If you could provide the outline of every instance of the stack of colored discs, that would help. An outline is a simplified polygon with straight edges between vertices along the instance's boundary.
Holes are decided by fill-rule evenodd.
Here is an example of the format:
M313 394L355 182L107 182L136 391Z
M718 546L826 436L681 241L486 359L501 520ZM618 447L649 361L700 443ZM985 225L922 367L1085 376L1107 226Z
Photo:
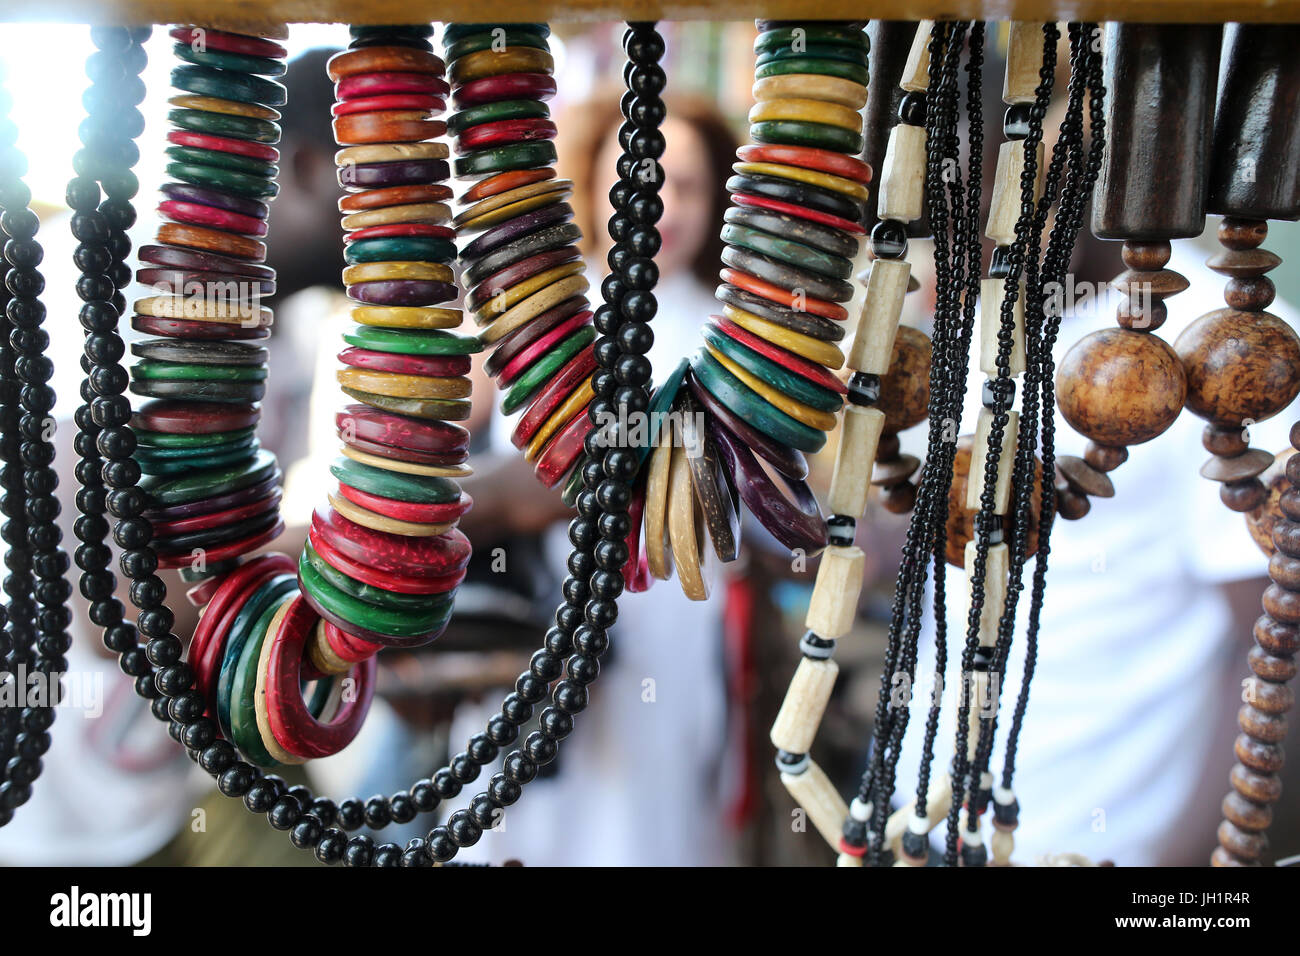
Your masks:
M521 413L511 436L544 483L573 492L583 455L583 441L591 428L587 408L592 398L591 375L595 369L593 317L585 295L589 285L576 243L581 237L568 202L574 183L555 177L554 125L545 102L556 92L546 24L449 24L443 37L455 111L446 124L457 145L456 178L473 183L459 198L463 208L452 222L463 243L460 251L467 306L481 330L479 338L493 349L485 368L506 392L502 407L506 414Z
M141 247L138 280L153 292L135 302L132 327L147 337L132 344L131 392L146 399L132 418L143 489L150 495L155 547L161 567L183 567L192 581L231 569L238 558L272 540L284 528L278 514L280 475L273 456L260 448L255 434L267 373L267 350L257 341L268 336L272 316L261 300L275 291L274 271L265 265L268 203L276 194L278 107L285 103L286 89L273 78L284 74L286 50L273 40L181 25L171 31L179 64L173 71L167 175L158 211L163 220L154 245ZM198 590L199 599L211 596L211 588Z
M838 23L759 23L753 107L749 115L752 144L740 148L727 186L734 202L725 214L722 283L715 294L724 307L705 330L705 345L692 361L692 377L717 404L770 439L762 444L746 443L780 470L790 470L790 455L770 450L771 442L797 453L820 451L847 389L827 370L843 367L844 355L836 344L845 335L846 303L854 296L853 263L860 246L870 168L855 156L863 147L860 109L865 105L869 42L859 25Z
M447 131L439 116L448 90L442 61L431 50L429 25L352 28L352 44L327 63L337 93L333 111L340 184L349 192L339 202L345 239L343 278L358 325L345 335L338 380L353 403L340 410L335 421L343 452L331 468L339 486L315 515L297 573L303 596L322 623L307 641L309 659L325 673L343 674L384 646L414 646L436 639L450 618L454 594L470 555L469 543L455 525L472 502L454 479L468 475L468 432L454 422L470 416L470 356L481 348L478 340L449 332L461 323L461 311L445 306L458 296L451 265L456 255L449 205L447 146L432 141Z

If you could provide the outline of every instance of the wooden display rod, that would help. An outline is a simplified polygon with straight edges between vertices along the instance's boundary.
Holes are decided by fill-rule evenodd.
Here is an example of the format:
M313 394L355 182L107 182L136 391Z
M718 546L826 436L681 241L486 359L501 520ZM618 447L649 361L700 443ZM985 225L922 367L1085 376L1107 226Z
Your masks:
M513 21L691 20L803 19L882 19L918 21L928 19L1059 20L1189 23L1238 22L1300 23L1300 0L1013 0L703 0L423 0L41 0L0 0L0 22L77 22L102 24L201 23L216 27L251 29L265 23L334 22L377 24L458 20L484 22Z

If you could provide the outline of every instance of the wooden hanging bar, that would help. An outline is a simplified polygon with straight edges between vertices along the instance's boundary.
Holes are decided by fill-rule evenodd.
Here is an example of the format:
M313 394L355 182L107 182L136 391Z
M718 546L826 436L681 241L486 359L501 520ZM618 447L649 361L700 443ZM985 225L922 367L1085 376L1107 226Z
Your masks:
M1300 0L1115 0L816 0L589 0L304 0L47 0L35 8L25 0L0 0L0 22L26 21L135 24L150 23L201 22L229 29L269 23L306 22L377 24L440 20L473 22L526 21L585 22L626 19L649 20L741 20L759 18L849 20L884 19L919 21L934 18L1045 21L1079 20L1160 23L1300 23Z

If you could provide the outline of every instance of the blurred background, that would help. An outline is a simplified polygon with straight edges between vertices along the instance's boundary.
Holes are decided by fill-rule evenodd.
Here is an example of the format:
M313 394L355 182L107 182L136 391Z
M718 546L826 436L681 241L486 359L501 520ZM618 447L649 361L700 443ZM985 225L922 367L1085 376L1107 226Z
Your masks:
M1188 415L1114 475L1118 494L1055 538L1049 592L1069 592L1045 612L1043 647L1019 763L1021 863L1049 852L1077 852L1121 865L1206 862L1227 784L1236 705L1266 565L1238 518L1217 503L1217 486L1198 478L1200 423ZM741 561L714 571L709 602L687 603L674 580L625 598L602 677L559 758L464 860L550 864L825 864L833 854L802 818L777 778L767 732L795 665L816 564L792 569L789 555L751 520ZM447 634L429 649L381 654L381 688L361 736L342 754L287 773L337 798L395 792L444 764L493 712L539 642L556 606L566 547L563 505L523 469L485 378L475 389L473 511L462 524L476 546L476 563ZM33 800L0 835L0 862L8 864L315 864L236 802L219 796L153 719L80 617L71 666L103 680L102 715L61 713ZM287 477L285 519L296 528L276 548L294 553L312 504L322 499L332 455L336 330L346 321L325 59L349 40L344 26L297 25L291 32L281 196L272 207L269 263L281 272L261 441L278 455ZM661 298L652 362L661 376L698 345L696 330L711 311L726 179L751 101L753 24L725 22L664 24L669 111ZM78 404L80 338L64 189L72 173L90 40L85 27L15 24L0 29L0 57L42 227L65 508L65 547L72 543L71 417ZM551 41L558 70L559 174L578 182L573 200L598 294L621 94L621 25L555 26ZM858 534L869 563L856 631L839 642L840 677L814 755L846 795L854 790L867 754L897 561L906 521L871 505ZM171 42L159 28L149 42L135 245L153 240L155 189L162 182ZM1171 265L1194 280L1190 291L1169 301L1168 341L1193 317L1220 306L1222 281L1200 264L1215 248L1213 220L1205 238L1184 243ZM1122 271L1117 246L1088 239L1075 262L1080 280L1105 281ZM1277 858L1300 854L1300 805L1283 798L1271 834ZM929 245L914 240L909 257L926 286L909 300L907 323L927 329ZM1267 247L1289 262L1300 257L1300 224L1271 222ZM991 31L985 116L1000 115L1000 33ZM1295 322L1300 270L1282 269L1274 311ZM1067 320L1062 346L1113 321L1113 307ZM1252 444L1280 451L1294 408L1259 429ZM813 462L813 485L824 491L834 457L833 444ZM424 834L432 820L381 833L400 842ZM916 771L903 762L899 798L908 800ZM912 431L903 447L923 455L925 437Z

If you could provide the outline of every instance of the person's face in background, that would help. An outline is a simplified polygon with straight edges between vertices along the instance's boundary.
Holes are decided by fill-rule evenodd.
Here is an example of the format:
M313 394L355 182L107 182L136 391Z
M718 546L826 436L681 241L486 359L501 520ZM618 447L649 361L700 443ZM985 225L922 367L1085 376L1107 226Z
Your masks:
M280 145L281 156L280 191L271 208L268 240L269 265L277 269L280 297L314 285L340 285L342 237L337 202L343 191L338 184L332 142L317 143L287 138Z
M666 149L661 159L666 181L660 192L665 212L658 225L662 240L661 252L655 257L662 278L689 269L706 241L709 230L721 226L711 222L713 189L708 152L704 141L693 125L684 120L669 116L662 126ZM602 231L600 246L602 254L608 250L609 238L602 232L612 211L608 199L609 191L617 180L616 163L621 153L616 127L602 144L596 167L596 221Z

